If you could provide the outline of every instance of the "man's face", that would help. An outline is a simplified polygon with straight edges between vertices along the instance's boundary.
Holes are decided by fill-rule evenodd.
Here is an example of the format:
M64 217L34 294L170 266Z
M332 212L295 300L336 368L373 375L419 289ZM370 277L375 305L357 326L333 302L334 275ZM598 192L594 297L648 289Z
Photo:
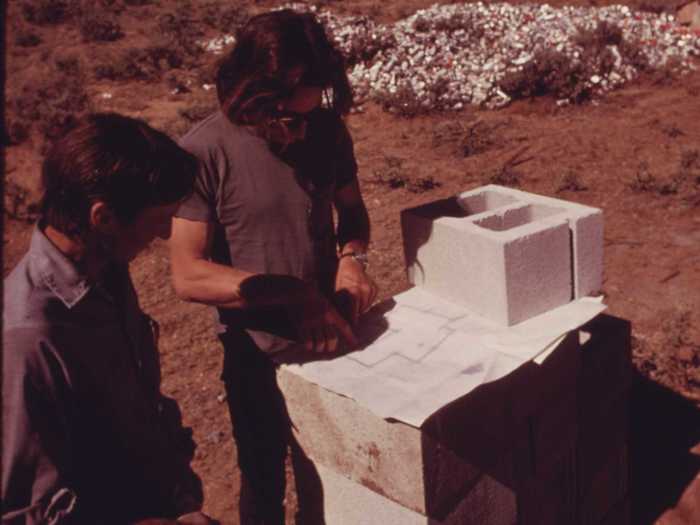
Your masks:
M321 106L323 93L324 89L319 86L308 86L303 83L303 78L304 68L299 66L292 69L288 75L288 81L291 85L295 86L291 94L281 105L280 109L282 114L280 120L286 127L289 131L291 142L304 139L306 134L306 116L312 111Z
M157 237L165 240L170 238L172 217L181 203L177 202L171 204L149 207L141 211L131 223L126 225L119 225L116 229L113 240L114 257L125 262L131 261Z

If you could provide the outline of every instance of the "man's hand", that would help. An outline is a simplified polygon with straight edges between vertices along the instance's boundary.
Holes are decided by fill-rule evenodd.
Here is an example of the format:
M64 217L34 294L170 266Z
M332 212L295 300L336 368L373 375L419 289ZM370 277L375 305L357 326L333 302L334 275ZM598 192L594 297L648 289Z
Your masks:
M340 340L344 341L349 349L357 346L358 342L349 324L338 312L333 305L314 288L309 288L308 292L304 298L297 313L299 317L298 321L300 341L308 351L323 352L332 352L337 350Z
M343 302L343 296L347 297L350 303L347 307L349 319L352 324L356 323L360 315L369 309L376 298L378 289L373 280L365 273L363 265L358 261L349 256L340 257L335 286L336 295Z

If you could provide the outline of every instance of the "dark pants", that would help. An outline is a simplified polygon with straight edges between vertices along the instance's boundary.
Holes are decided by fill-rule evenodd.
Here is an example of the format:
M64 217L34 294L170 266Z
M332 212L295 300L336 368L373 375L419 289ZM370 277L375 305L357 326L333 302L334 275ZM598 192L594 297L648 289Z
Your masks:
M304 524L323 523L322 497L319 478L312 463L305 456L292 436L291 425L283 396L277 385L275 367L271 359L261 351L246 333L228 333L220 337L225 352L222 378L225 383L228 403L238 455L238 463L241 474L241 489L239 501L240 525L283 525L285 521L284 501L286 482L285 463L288 447L291 447L297 492L297 523Z

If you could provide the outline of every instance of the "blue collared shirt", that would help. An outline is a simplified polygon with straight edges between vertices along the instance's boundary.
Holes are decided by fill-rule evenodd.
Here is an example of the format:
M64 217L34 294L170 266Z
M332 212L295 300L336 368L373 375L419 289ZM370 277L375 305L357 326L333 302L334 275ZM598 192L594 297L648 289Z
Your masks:
M4 282L3 340L2 523L124 523L144 516L173 515L172 500L179 480L187 469L192 450L182 451L186 438L182 428L163 415L164 398L160 395L160 373L153 321L140 310L127 266L114 265L105 271L100 283L91 283L80 269L57 249L38 227L32 237L29 250Z

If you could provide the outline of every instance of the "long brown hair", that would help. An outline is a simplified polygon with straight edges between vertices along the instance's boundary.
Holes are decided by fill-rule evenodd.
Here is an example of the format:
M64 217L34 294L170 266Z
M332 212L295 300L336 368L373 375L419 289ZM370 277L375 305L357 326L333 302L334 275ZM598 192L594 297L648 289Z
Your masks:
M272 124L278 104L292 93L296 86L290 84L289 73L295 67L302 66L304 72L299 84L325 88L329 107L339 115L345 115L352 105L352 93L347 76L344 57L329 40L324 28L312 14L286 9L261 14L250 19L238 32L234 48L220 63L216 80L218 97L222 110L233 123L256 126L263 136L269 136L268 129Z

